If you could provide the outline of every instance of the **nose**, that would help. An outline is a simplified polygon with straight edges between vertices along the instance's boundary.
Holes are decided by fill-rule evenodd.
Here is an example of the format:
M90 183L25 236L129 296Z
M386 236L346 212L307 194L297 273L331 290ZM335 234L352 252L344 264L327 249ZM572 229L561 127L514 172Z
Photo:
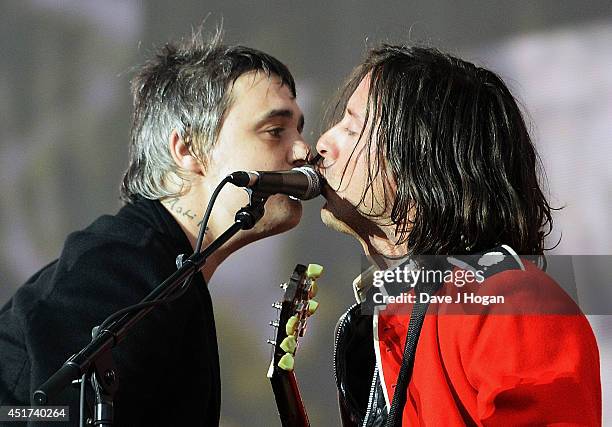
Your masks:
M289 162L293 167L299 167L304 165L308 162L311 150L310 146L305 143L304 139L300 135L300 137L296 139L292 145Z
M331 128L321 136L317 142L316 147L317 151L323 159L325 164L333 163L333 162L337 156L337 151L334 144L332 134L334 128Z

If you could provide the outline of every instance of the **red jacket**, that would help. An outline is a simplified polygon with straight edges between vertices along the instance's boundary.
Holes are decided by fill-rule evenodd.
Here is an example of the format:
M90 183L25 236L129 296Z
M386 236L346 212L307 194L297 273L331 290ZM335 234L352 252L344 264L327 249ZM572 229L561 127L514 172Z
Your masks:
M481 314L457 314L457 304L433 306L425 317L417 348L412 378L409 384L402 425L452 426L473 425L513 426L520 425L601 425L601 391L598 347L589 323L570 298L551 278L529 262L524 262L525 270L509 270L493 275L480 284L475 283L462 287L443 285L438 295L451 295L453 302L460 293L473 291L481 295L503 295L505 303L480 306ZM394 304L373 317L375 354L388 409L394 393L394 385L401 363L411 306Z

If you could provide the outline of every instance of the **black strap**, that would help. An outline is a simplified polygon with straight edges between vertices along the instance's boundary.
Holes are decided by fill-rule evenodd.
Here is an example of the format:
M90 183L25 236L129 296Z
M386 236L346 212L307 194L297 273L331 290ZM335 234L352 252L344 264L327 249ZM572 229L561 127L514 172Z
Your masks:
M413 307L407 333L402 363L399 371L392 402L385 427L401 427L403 411L406 401L408 385L412 374L416 349L423 322L429 303L421 303L417 301ZM508 246L498 246L486 252L471 254L458 257L445 258L449 263L451 260L460 261L464 264L483 271L485 279L502 271L510 270L523 269L523 265L514 252L509 250ZM415 288L415 293L426 293L433 296L443 283L419 283ZM439 258L436 263L438 267L442 267L445 261ZM457 264L451 263L453 265L458 266Z
M385 427L401 427L403 410L405 405L408 385L412 374L416 349L422 325L430 302L419 303L420 298L417 298L417 302L414 304L409 323L408 328L402 362L396 383L393 398ZM425 283L421 288L415 287L416 294L420 293L435 294L440 287L442 283Z

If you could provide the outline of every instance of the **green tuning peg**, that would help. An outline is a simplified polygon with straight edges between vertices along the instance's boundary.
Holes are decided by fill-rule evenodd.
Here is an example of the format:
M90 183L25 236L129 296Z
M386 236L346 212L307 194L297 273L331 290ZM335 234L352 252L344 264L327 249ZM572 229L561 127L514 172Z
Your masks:
M297 341L295 336L293 335L289 335L281 342L280 347L281 349L287 353L295 353L295 352L297 345Z
M321 276L323 272L323 268L321 265L317 264L309 264L306 271L306 276L311 279L316 279Z
M313 300L309 300L308 303L308 309L309 315L313 315L316 311L318 308L319 304L317 301Z
M294 315L289 318L286 325L286 334L288 335L292 335L295 333L298 321L298 317Z
M294 359L292 355L288 353L281 357L281 358L278 363L278 367L284 370L289 371L293 371L294 367Z

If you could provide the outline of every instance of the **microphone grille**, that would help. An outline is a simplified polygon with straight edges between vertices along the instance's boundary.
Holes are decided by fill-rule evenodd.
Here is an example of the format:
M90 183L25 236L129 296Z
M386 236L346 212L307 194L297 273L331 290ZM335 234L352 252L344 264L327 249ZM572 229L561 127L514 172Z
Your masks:
M304 200L309 200L315 198L321 194L321 176L310 166L302 166L297 168L294 168L294 170L302 172L307 177L308 181L308 188L306 192L301 199Z

